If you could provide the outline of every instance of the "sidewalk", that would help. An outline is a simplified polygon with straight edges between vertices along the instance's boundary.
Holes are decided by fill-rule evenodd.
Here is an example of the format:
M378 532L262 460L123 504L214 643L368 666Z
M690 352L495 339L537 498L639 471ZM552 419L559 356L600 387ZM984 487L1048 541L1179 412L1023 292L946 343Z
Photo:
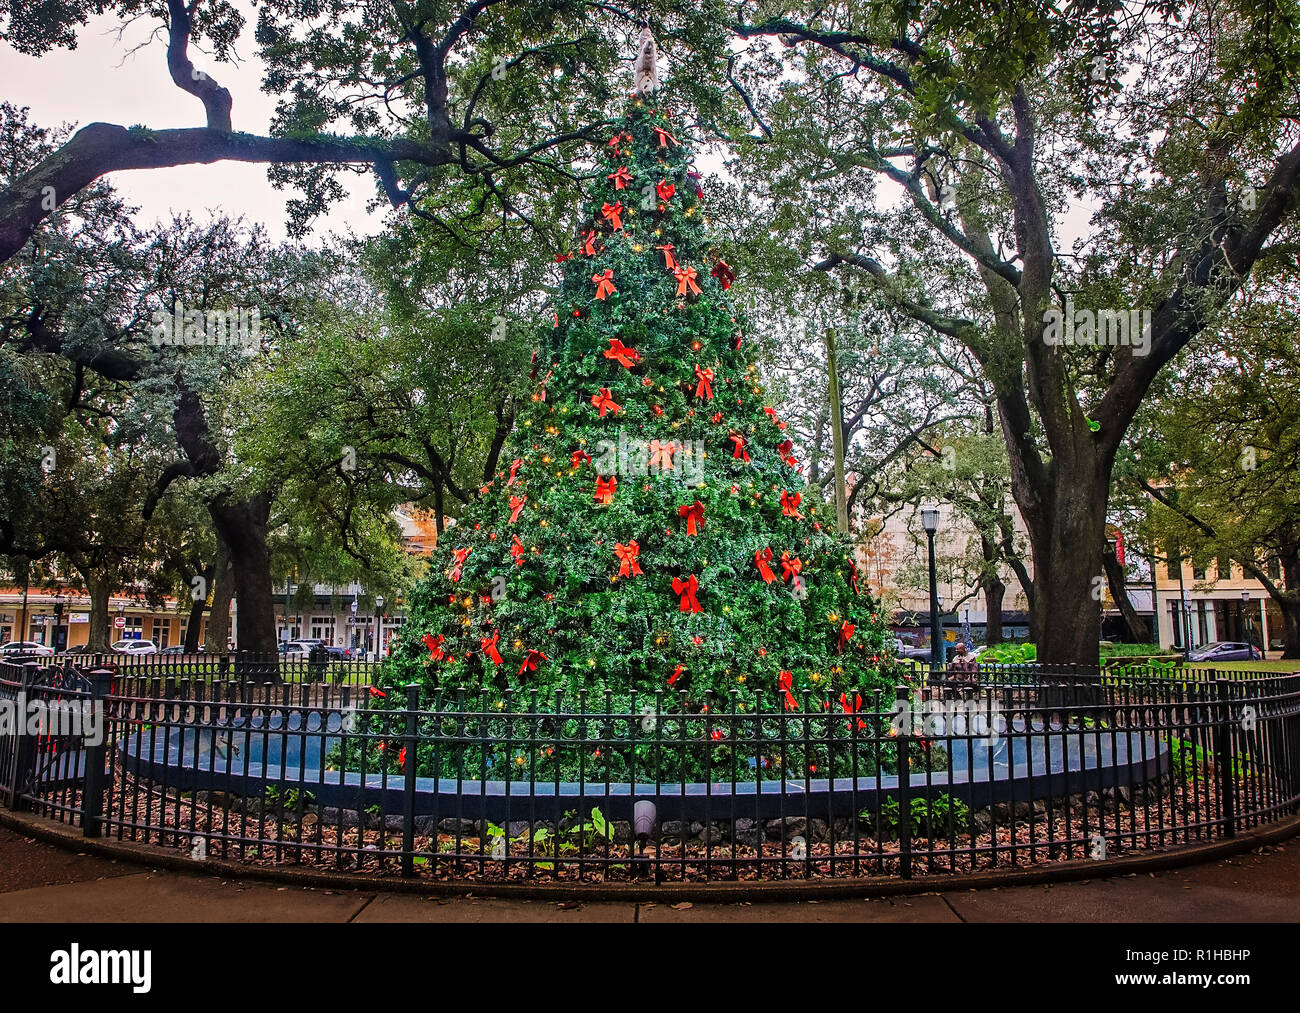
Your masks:
M438 899L378 891L357 892L283 886L151 870L143 866L66 851L0 828L0 922L478 922L482 921L719 922L782 921L815 922L1300 922L1300 838L1206 865L1159 873L1058 884L887 898L754 904L594 902L567 906L548 901L463 897Z

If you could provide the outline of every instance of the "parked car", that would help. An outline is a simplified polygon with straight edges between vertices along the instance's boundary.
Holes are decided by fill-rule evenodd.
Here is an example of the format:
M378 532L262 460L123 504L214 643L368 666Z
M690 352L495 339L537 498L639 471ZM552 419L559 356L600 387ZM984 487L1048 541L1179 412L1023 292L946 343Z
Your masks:
M124 639L118 641L111 645L111 651L131 655L151 655L159 653L157 645L151 640Z
M350 660L352 656L352 649L348 647L336 646L329 646L327 649L329 654L330 660L339 661Z
M181 655L191 653L204 653L204 647L200 644L195 652L187 652L183 645L173 645L162 649L158 653L166 655Z
M1212 642L1190 652L1187 659L1194 662L1231 661L1262 660L1262 653L1258 648L1243 642Z
M299 641L281 641L278 646L278 652L287 657L305 657L310 651L312 644Z
M53 649L45 645L34 642L18 641L11 641L0 646L0 658L9 659L21 656L50 656L54 654Z
M929 648L916 646L909 643L900 638L895 638L894 644L896 656L903 659L910 659L924 661L930 661L930 652Z

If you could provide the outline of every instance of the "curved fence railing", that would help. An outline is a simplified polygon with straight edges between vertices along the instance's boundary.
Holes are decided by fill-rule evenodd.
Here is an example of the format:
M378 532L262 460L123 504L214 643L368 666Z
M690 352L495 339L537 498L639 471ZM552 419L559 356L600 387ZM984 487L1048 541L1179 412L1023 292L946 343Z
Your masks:
M65 664L0 665L0 704L17 717L0 730L0 801L101 835L240 862L482 881L742 880L950 874L1171 849L1237 834L1294 813L1300 805L1300 675L1225 673L1187 669L1051 669L1038 666L919 676L890 692L689 698L669 690L644 696L521 694L459 689L382 691L344 680L269 684L164 670L152 659L125 659L117 668L75 669Z

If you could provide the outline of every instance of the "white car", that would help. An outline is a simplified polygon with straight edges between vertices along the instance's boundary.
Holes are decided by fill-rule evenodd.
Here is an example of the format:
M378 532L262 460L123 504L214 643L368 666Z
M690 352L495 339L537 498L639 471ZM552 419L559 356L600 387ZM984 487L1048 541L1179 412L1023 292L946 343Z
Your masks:
M111 645L111 651L132 655L150 655L158 653L158 648L152 640L123 639L118 641Z
M0 646L0 658L7 658L17 656L50 656L54 654L53 649L45 645L34 642L12 641Z

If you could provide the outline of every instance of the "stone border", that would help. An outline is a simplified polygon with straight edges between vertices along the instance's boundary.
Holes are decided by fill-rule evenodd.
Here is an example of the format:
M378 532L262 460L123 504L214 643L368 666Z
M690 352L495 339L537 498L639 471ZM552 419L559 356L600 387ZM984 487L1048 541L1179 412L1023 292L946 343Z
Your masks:
M778 880L764 882L547 884L529 883L447 882L366 876L305 869L250 866L222 859L192 860L170 850L138 844L83 837L75 828L43 818L0 811L0 826L75 852L83 852L182 873L205 873L223 878L271 882L301 887L353 890L368 893L416 893L428 896L460 896L470 892L482 897L558 900L580 898L592 901L697 901L734 902L760 900L787 901L909 895L1059 882L1153 872L1198 864L1241 853L1300 835L1300 814L1216 842L1180 847L1169 851L1129 854L1101 862L1082 860L1021 869L1004 869L960 875L932 875L906 881L893 876L820 881Z

